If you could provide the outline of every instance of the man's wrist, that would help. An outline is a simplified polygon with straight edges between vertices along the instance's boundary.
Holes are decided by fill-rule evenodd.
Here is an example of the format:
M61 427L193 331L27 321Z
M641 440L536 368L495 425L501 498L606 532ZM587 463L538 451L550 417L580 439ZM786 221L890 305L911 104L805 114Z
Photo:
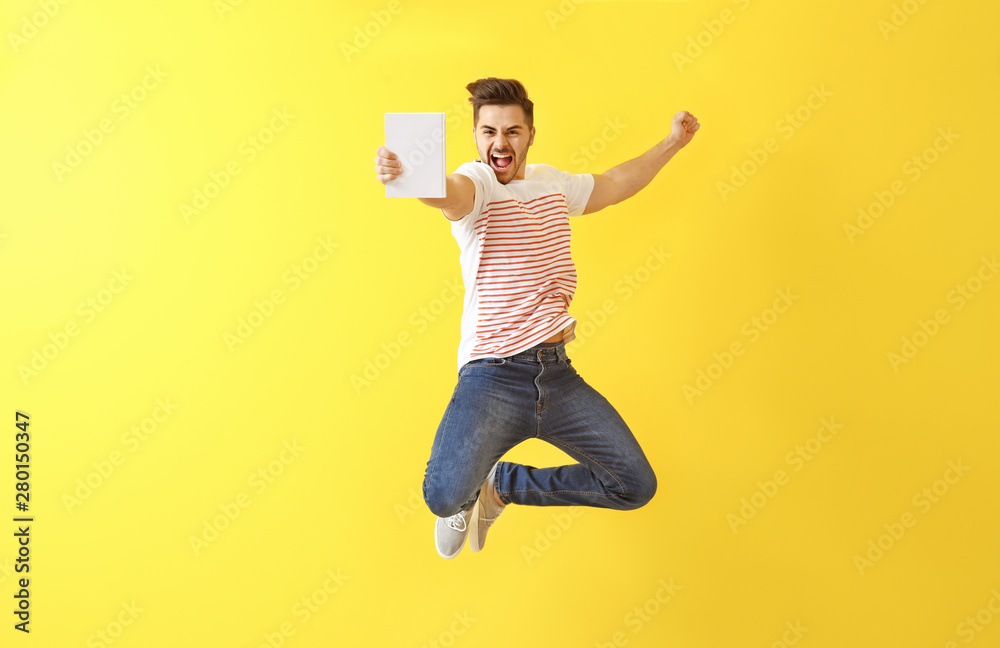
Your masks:
M672 136L667 136L661 143L665 150L671 153L675 153L685 146L677 139Z

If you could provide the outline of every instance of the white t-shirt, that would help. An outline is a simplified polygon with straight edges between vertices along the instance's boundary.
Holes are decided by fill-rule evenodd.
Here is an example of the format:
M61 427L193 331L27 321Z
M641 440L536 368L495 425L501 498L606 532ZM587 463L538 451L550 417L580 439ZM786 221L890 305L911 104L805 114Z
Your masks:
M472 359L508 356L530 348L561 331L565 331L564 342L575 339L576 320L567 312L575 292L577 275L570 253L570 229L568 217L583 214L595 182L591 174L571 174L545 164L526 164L524 179L500 184L491 166L478 161L462 163L455 172L469 177L476 186L473 210L459 220L450 221L452 232L460 248L460 260L465 291L458 358L458 369Z

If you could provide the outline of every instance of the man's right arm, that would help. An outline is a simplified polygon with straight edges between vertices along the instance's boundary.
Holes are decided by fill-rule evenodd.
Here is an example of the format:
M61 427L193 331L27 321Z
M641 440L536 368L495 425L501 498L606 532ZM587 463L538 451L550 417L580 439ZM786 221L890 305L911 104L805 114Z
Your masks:
M442 210L446 218L450 220L458 220L471 212L475 203L475 186L472 180L464 175L458 173L446 175L446 198L418 198L422 203Z
M418 198L423 204L442 210L448 220L458 220L472 211L475 203L475 186L471 179L462 174L448 174L446 178L446 198ZM384 184L396 178L402 171L402 166L397 155L381 145L377 150L375 161L376 178Z

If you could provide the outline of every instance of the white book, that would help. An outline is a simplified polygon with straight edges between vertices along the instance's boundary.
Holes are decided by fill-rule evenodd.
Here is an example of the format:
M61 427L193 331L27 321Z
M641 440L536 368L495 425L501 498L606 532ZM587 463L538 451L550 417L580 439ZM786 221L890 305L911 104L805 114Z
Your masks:
M403 173L385 184L386 197L446 198L445 112L434 113L385 113L385 147L397 155L402 164Z

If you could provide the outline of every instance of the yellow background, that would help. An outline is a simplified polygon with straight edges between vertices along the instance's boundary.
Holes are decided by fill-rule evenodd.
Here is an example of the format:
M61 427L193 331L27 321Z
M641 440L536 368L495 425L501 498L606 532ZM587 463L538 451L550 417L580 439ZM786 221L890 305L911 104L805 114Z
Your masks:
M0 60L0 235L3 455L0 609L14 609L14 411L32 416L31 635L17 632L7 611L2 645L69 646L747 646L800 645L804 647L1000 645L1000 553L996 330L1000 279L974 281L986 258L1000 253L996 184L999 7L974 2L544 2L470 3L388 2L43 2L5 2ZM433 436L454 386L461 306L458 250L444 217L414 200L388 200L371 167L386 112L447 112L449 171L475 156L465 84L484 76L518 77L536 103L536 139L527 159L576 172L599 172L642 153L666 135L674 112L690 110L703 127L642 193L621 204L571 221L580 285L569 312L581 322L568 350L579 373L617 406L659 475L656 498L638 511L511 507L493 529L484 552L442 561L432 546L433 517L419 495ZM200 213L186 218L180 209L234 161L240 169ZM531 440L505 457L538 466L567 463L561 451ZM226 340L277 289L283 300L232 350ZM858 236L844 230L898 181L904 189ZM747 334L783 289L799 296L755 341ZM113 127L67 174L54 170L106 118ZM815 436L825 418L842 427L802 465L787 456ZM734 531L731 515L762 496L766 503ZM892 366L905 337L923 343L907 363ZM685 396L701 369L717 376L700 396ZM863 570L856 563L882 535L883 556ZM920 507L921 492L948 476L933 507ZM745 351L724 368L711 366L734 341ZM742 187L723 195L735 166L751 171ZM672 255L658 270L644 273L652 248ZM280 132L266 132L276 109L292 115ZM898 540L886 534L908 513L915 521ZM761 491L780 469L788 476L769 499ZM368 385L355 382L369 362L382 366ZM246 140L274 135L250 160ZM202 547L191 543L215 524L224 528ZM51 356L36 373L25 373L37 351ZM807 108L814 86L830 94L819 107ZM752 161L770 137L777 146L760 165ZM312 268L298 285L285 280L297 266ZM781 120L798 109L805 118L792 130ZM956 285L978 291L959 308ZM913 156L935 159L915 178ZM960 461L969 468L957 481L947 466ZM121 94L143 98L124 113ZM926 325L942 308L947 322ZM611 299L615 313L594 316Z

